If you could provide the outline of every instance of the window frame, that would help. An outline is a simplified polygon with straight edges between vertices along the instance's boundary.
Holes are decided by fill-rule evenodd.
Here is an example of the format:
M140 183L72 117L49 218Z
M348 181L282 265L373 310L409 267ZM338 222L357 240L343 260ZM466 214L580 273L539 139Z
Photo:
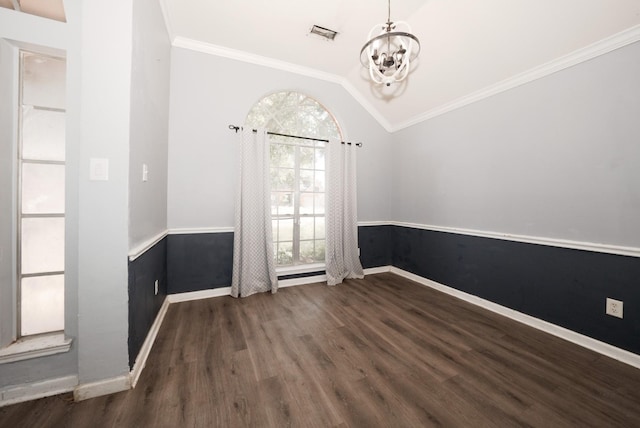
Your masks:
M301 266L315 265L318 267L324 266L324 257L320 260L315 260L311 262L306 262L302 261L301 252L301 243L310 241L314 243L314 259L315 257L315 247L319 241L324 241L326 237L318 238L316 225L318 218L326 219L326 211L323 209L321 213L316 211L315 203L316 195L322 195L323 199L325 194L324 185L322 191L310 190L301 190L301 173L304 171L313 171L314 179L317 171L322 171L324 174L324 164L322 169L315 168L315 150L324 150L324 147L317 144L292 143L283 141L275 141L271 140L270 145L281 145L293 147L293 170L294 174L293 185L293 190L289 191L284 191L277 189L272 189L272 195L279 193L292 193L293 197L293 214L274 214L272 205L272 223L278 221L291 219L293 221L292 234L292 263L288 264L277 264L278 250L278 243L287 241L281 241L278 236L279 228L273 227L274 253L276 260L276 264L278 268L288 270L297 269ZM312 213L301 213L301 194L310 194L314 195L314 208ZM312 169L302 167L301 152L304 148L314 150L314 160ZM303 239L301 232L301 224L304 219L313 219L313 238L309 239ZM282 168L283 167L271 163L270 170Z
M0 69L0 77L4 77L0 93L10 94L2 103L0 111L9 113L2 119L2 125L10 129L4 136L11 135L9 147L2 148L3 152L10 155L6 161L10 171L0 178L9 189L2 199L9 202L9 212L0 226L3 230L2 239L5 243L11 242L10 254L0 253L0 275L7 280L0 281L0 293L4 304L0 305L0 364L8 363L67 352L71 349L72 339L66 337L64 329L66 325L66 307L63 311L63 329L28 335L21 335L21 307L20 294L21 256L19 247L21 243L22 193L22 163L21 146L23 113L22 95L23 53L45 56L66 61L66 56L63 51L47 49L39 50L31 46L25 47L0 39L0 50L8 60ZM63 185L66 194L66 161L25 162L34 163L61 164L65 165L65 179ZM64 212L62 216L66 219L66 196L64 202ZM63 294L63 300L66 305L66 285ZM63 235L66 249L66 230ZM66 112L66 109L52 109ZM63 272L67 270L64 264Z
M335 138L343 140L343 132L334 114L323 104L315 98L305 93L293 90L284 90L271 93L261 98L252 106L247 115L246 125L256 128L265 128L269 131L298 136L325 139ZM273 229L274 255L277 273L294 274L325 270L324 256L322 261L316 260L312 263L304 263L300 257L300 243L309 239L301 239L300 230L300 223L303 218L326 218L326 210L321 214L315 213L315 201L313 214L300 214L300 193L320 193L325 194L325 190L318 192L313 191L305 192L300 190L300 171L308 168L300 168L300 149L306 147L317 149L324 149L326 143L309 140L277 136L271 136L270 144L294 145L295 158L294 165L294 211L293 215L280 216L272 212L272 221L293 218L293 229L292 260L291 264L278 264L278 246L279 242L277 230ZM298 119L293 121L297 124L302 117L299 112L306 111L305 107L313 106L315 111L322 111L322 121L311 133L299 131L300 127L287 126L292 120L283 120L280 114L293 108L288 104L281 109L270 108L265 115L262 110L259 123L254 119L255 109L259 109L262 102L271 106L282 107L281 101L273 96L286 98L291 96L299 98L295 106L297 117L287 116L286 119ZM316 244L319 240L316 234L316 223L314 219L314 254ZM322 134L322 130L332 129L336 134L326 135ZM319 120L310 114L303 116L307 119ZM275 168L272 161L269 168ZM272 189L272 194L279 191Z

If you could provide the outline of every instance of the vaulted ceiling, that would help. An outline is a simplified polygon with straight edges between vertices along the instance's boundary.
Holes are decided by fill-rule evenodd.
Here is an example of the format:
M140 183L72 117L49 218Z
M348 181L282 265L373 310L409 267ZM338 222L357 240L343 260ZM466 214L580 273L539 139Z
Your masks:
M391 20L408 22L421 43L421 52L408 79L387 89L371 83L367 71L359 63L359 53L372 27L387 20L387 0L329 0L317 1L285 0L161 0L172 44L287 69L341 83L391 132L480 98L517 85L640 39L640 0L391 0ZM335 41L329 41L308 33L314 24L337 31Z

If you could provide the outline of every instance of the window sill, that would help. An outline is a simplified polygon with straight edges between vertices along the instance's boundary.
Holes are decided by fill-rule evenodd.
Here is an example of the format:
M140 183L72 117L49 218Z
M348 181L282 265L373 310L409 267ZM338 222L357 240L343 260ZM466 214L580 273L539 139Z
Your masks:
M0 364L8 363L46 356L67 352L71 349L72 339L66 338L63 332L55 333L24 338L17 341L0 350Z
M280 276L291 275L324 271L325 269L325 263L315 263L313 264L308 264L292 266L278 267L276 269L276 273Z

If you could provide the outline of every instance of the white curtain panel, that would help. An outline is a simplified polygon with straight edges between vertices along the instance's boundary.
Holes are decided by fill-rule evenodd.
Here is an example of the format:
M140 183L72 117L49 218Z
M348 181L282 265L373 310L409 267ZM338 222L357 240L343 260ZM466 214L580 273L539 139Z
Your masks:
M363 278L364 274L358 253L357 216L356 163L356 145L343 144L336 140L331 140L326 146L326 200L325 204L326 214L326 250L325 257L327 281L328 285L335 285L340 283L346 278Z
M234 247L231 295L235 297L244 297L260 292L271 291L275 293L278 287L273 250L270 198L270 146L268 136L265 130L254 132L249 128L245 128L241 135L241 141L239 181L237 189L235 213Z

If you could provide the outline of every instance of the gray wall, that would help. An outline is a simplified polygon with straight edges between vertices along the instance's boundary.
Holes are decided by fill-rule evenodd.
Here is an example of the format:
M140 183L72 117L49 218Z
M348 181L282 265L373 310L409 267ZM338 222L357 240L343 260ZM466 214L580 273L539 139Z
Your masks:
M335 115L347 139L361 141L365 146L358 151L358 187L359 193L358 214L359 220L387 220L391 212L385 196L391 192L389 179L390 136L340 85L287 72L180 48L174 47L172 53L170 125L169 149L168 218L169 228L233 227L235 178L238 136L228 129L229 124L242 125L249 109L265 95L281 90L296 90L314 97Z
M80 85L70 100L78 121L79 152L78 249L78 373L81 384L128 374L127 256L129 245L128 223L129 217L128 206L130 111L132 56L132 18L133 0L113 3L84 2L80 5L67 4L67 9L80 10L80 14L75 17L79 26L74 35L79 41L78 51L70 52L69 66L73 69L79 68ZM91 158L109 158L109 181L89 181L88 166Z
M640 247L640 101L640 42L588 61L393 134L393 191L390 195L393 220L397 221L633 247Z
M171 47L158 1L153 0L134 1L133 10L133 40L131 90L131 133L129 161L129 240L130 249L165 231L167 224L167 168L169 109L169 80ZM148 181L142 182L142 164L148 166Z

